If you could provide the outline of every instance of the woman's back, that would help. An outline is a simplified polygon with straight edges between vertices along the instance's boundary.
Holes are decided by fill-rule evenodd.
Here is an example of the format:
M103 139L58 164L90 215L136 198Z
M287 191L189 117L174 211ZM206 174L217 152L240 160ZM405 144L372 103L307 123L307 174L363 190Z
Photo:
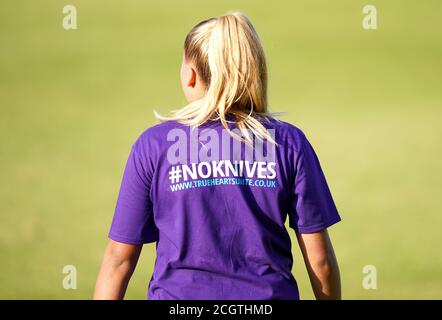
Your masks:
M272 119L261 121L276 140L277 145L264 140L255 139L253 147L232 137L219 121L213 121L194 130L173 120L157 125L145 131L134 144L127 164L112 226L109 236L116 241L131 243L143 243L157 241L157 255L153 277L149 285L149 299L298 299L298 292L296 282L291 273L292 265L291 240L284 225L288 212L291 226L300 231L313 231L322 229L338 221L338 215L313 150L302 132L295 127L284 122ZM230 130L236 130L233 123Z

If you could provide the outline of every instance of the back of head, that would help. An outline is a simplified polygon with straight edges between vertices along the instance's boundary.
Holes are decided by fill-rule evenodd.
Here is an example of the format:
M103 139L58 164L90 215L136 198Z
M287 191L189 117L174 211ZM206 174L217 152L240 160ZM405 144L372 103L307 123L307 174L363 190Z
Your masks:
M266 138L273 140L258 118L268 117L267 104L267 70L264 52L261 42L250 20L243 14L235 12L215 18L208 19L197 24L188 34L184 43L184 53L186 61L192 61L196 67L199 76L205 84L206 92L204 97L175 112L169 117L159 117L164 120L176 120L189 125L197 126L213 119L221 121L224 127L228 130L227 119L228 115L232 116L237 125L243 132L244 138L250 141L249 130L260 139Z

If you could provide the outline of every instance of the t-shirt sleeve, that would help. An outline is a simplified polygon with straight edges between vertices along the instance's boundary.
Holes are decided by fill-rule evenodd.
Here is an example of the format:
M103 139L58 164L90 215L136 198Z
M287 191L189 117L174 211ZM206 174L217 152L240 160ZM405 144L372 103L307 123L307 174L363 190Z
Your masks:
M140 138L133 145L128 158L126 164L118 196L111 227L108 235L110 239L123 243L134 244L140 244L154 242L158 240L158 230L155 225L153 214L153 208L150 196L150 189L152 173L149 170L149 166L146 154L146 147L141 145Z
M318 232L340 221L341 219L334 202L324 174L321 168L319 160L313 148L310 143L304 135L302 135L299 151L295 157L295 176L293 180L291 209L289 213L289 226L300 233L309 233Z

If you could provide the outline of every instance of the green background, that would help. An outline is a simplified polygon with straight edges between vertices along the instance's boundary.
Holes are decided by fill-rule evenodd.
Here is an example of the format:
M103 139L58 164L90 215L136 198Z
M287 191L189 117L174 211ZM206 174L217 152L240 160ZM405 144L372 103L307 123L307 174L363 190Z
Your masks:
M271 111L288 113L281 119L294 123L306 133L318 154L343 220L330 230L340 264L344 299L365 299L442 298L442 257L441 253L442 193L441 151L442 131L442 1L433 1L268 1L38 1L2 1L0 8L0 212L0 298L90 299L106 241L125 161L132 143L144 129L156 123L152 113L154 109L164 113L185 104L179 83L179 71L184 37L193 25L203 19L239 9L250 17L263 41L269 65L269 95ZM144 300L154 261L155 245L145 246L126 298ZM293 242L295 261L293 271L299 283L302 297L310 300L313 296L297 245ZM378 12L378 30L362 29L362 6L374 4ZM73 264L78 270L78 290L63 290L62 267ZM67 4L76 5L78 17L78 30L64 30L62 8ZM364 290L362 268L366 265L377 266L377 290Z

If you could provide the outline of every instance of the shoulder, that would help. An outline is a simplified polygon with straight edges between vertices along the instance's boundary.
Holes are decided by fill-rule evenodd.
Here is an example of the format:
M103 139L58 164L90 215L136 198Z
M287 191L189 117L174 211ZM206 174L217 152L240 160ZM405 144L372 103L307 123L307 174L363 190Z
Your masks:
M176 129L183 128L184 125L176 121L165 121L152 126L144 130L138 137L137 141L144 142L153 142L157 141L161 142L165 139L171 130Z
M304 143L307 139L306 135L302 129L295 125L272 117L269 121L268 129L274 129L275 133L276 139L279 145L282 145L293 148L296 150L300 150Z
M154 151L160 151L165 144L168 135L171 130L181 128L185 125L175 121L166 121L154 125L146 129L139 134L133 145L133 146L137 152L145 153L149 152L150 153Z

